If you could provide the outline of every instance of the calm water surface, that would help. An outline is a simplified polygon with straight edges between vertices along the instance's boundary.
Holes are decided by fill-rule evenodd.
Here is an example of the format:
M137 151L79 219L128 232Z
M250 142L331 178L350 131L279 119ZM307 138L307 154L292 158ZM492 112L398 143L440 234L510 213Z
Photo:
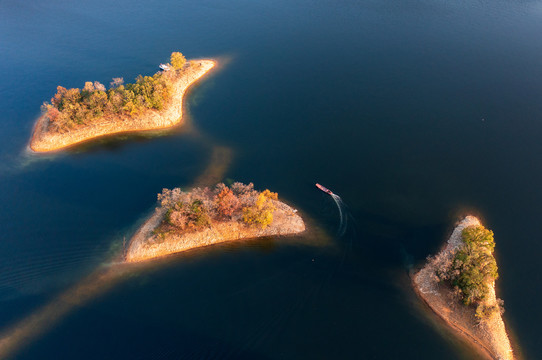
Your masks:
M517 340L518 351L527 359L542 358L541 261L542 166L542 1L353 1L275 0L111 2L25 1L0 0L0 252L0 330L11 329L96 270L107 268L137 225L154 206L156 194L164 187L191 186L206 169L217 146L231 149L231 162L222 177L274 190L318 224L324 232L310 232L300 239L270 239L193 251L130 272L106 291L99 292L57 319L38 337L27 340L11 357L18 359L300 359L473 359L477 356L427 316L408 287L408 269L439 249L457 219L468 213L476 214L495 232L500 270L499 291L506 304L506 321ZM108 83L112 77L134 78L138 73L150 74L177 49L190 58L217 57L223 67L192 91L188 101L190 125L158 136L125 137L48 156L33 156L24 151L41 103L53 96L56 86L81 87L89 79ZM317 181L337 192L348 207L349 221L345 236L336 236L340 218L333 200L314 188Z

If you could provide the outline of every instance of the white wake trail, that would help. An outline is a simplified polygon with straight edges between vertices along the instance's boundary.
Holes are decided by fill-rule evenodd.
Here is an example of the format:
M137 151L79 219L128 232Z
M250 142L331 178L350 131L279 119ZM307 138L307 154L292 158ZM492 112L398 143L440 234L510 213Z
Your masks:
M330 194L333 199L335 202L338 208L340 217L340 222L339 227L337 232L339 236L341 236L345 234L347 227L348 220L346 216L345 218L343 207L344 209L344 204L342 200L338 195L334 194Z

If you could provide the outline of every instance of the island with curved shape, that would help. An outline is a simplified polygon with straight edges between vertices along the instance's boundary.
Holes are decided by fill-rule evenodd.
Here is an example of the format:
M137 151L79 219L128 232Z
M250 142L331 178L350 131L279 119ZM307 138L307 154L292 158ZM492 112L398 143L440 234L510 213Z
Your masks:
M498 277L497 266L493 253L494 247L493 232L485 228L478 219L472 216L467 216L455 228L443 250L434 257L429 257L426 265L412 277L414 288L418 296L450 327L474 346L489 359L508 360L515 359L502 317L503 309L503 302L495 296L495 281Z
M216 61L207 59L187 61L181 53L173 52L170 64L161 64L161 70L152 76L138 76L134 84L124 84L122 78L114 78L109 89L99 82L87 82L83 89L69 89L59 86L54 97L42 106L42 114L35 124L29 147L36 152L48 152L62 149L92 139L108 135L130 132L165 129L181 123L183 112L183 97L189 87L215 67Z
M177 188L171 190L165 189L157 196L160 205L149 219L140 227L131 240L125 254L125 262L140 262L191 249L224 242L268 236L276 236L297 234L305 231L305 224L295 209L278 200L278 194L265 190L261 192L254 190L253 184L234 183L229 187L221 183L211 188L196 188L186 193Z

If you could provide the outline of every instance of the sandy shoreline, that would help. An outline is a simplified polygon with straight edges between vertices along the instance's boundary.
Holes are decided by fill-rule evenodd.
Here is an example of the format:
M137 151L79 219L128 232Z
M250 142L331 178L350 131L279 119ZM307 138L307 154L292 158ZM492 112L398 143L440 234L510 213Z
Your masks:
M460 326L450 321L446 318L442 316L438 310L438 308L433 305L427 299L418 287L412 276L411 281L412 285L416 294L431 311L434 314L438 316L439 320L443 321L446 325L453 329L459 337L465 341L478 350L479 353L485 357L485 359L491 360L495 359L492 355L489 349L470 334L467 330Z
M305 231L305 224L295 209L279 201L274 200L276 209L273 215L273 223L264 229L257 227L249 227L235 221L213 223L210 227L200 231L185 233L181 235L168 235L164 241L156 243L149 243L148 239L152 236L152 231L159 225L167 210L161 208L157 209L153 214L136 232L129 243L125 258L125 262L136 262L145 261L192 249L230 241L247 240L267 236L277 236L298 234Z
M147 110L142 114L133 118L126 117L112 120L98 121L96 123L61 134L55 133L56 134L47 133L47 119L43 114L36 122L33 129L33 133L28 147L35 152L48 152L58 150L99 137L115 134L144 131L165 129L176 125L182 122L183 114L183 101L186 91L195 83L218 64L213 60L203 59L195 61L201 65L195 68L190 68L182 77L177 80L173 86L171 102L166 108L160 111L152 110Z
M473 225L480 225L479 220L469 215L457 225L449 239L445 248L435 258L430 261L419 271L411 277L413 286L416 293L431 310L451 328L463 338L476 348L489 359L502 360L510 360L514 359L511 345L501 315L495 314L481 324L477 324L474 314L474 309L460 304L454 295L452 289L444 285L440 285L434 276L434 272L440 258L453 256L454 252L461 243L461 233L464 228ZM489 301L496 304L495 284L490 285Z

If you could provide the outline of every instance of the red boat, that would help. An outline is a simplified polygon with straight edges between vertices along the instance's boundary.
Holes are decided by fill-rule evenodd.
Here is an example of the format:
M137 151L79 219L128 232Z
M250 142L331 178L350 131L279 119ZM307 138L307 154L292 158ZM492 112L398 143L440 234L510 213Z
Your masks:
M330 195L333 195L333 192L325 187L317 183L315 184L317 188L326 193Z

